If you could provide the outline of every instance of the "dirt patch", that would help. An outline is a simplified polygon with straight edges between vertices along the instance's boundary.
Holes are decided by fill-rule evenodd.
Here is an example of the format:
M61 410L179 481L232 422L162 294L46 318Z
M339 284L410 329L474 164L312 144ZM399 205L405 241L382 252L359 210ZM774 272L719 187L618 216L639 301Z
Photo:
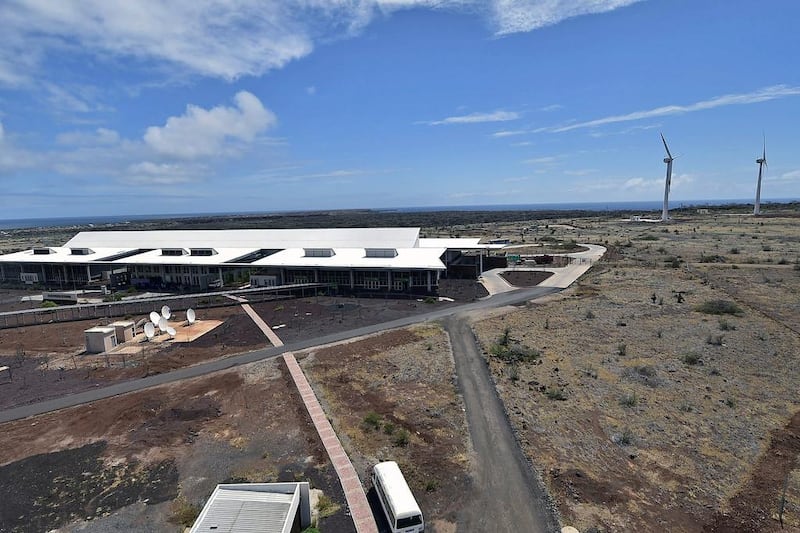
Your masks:
M291 380L281 361L271 360L191 380L99 401L86 405L0 425L0 490L12 490L10 480L29 472L24 493L10 506L2 505L0 531L41 531L61 526L66 531L166 531L175 530L174 513L188 504L199 508L218 483L240 481L262 482L308 480L340 506L338 511L321 522L322 530L354 532L340 485ZM58 472L56 484L47 472ZM32 505L52 500L52 504ZM58 499L52 493L58 488Z
M411 299L313 297L279 302L265 302L252 304L253 308L269 326L284 326L275 331L285 344L317 337L410 316L457 304L449 302Z
M0 331L0 340L15 339L19 341L13 353L8 348L13 345L2 345L10 354L0 356L0 366L10 366L12 380L0 375L0 408L7 408L57 397L119 382L165 372L206 361L268 346L265 337L239 306L201 310L202 319L224 320L223 324L205 335L187 343L140 343L134 353L113 353L106 355L83 354L83 330L89 327L86 321L25 327ZM69 340L68 348L75 347L77 337L81 345L71 354L49 351L56 348L61 335Z
M155 504L173 499L177 494L178 473L173 460L168 460L145 466L136 461L107 467L103 459L106 443L101 441L80 447L48 454L35 455L0 468L0 498L3 502L0 512L0 530L12 532L33 531L45 531L68 521L80 518L100 516L140 500Z
M512 270L501 272L499 275L513 286L522 287L529 287L536 286L553 275L553 272L539 271L525 271Z
M800 454L800 412L796 412L785 428L773 431L769 447L754 466L750 478L731 499L728 511L716 513L712 522L704 527L703 531L719 533L780 531L785 530L778 520L784 485L789 489L795 488L789 484L789 476L797 467L797 459ZM796 530L800 529L795 509L788 508L783 526ZM789 493L788 504L792 505L792 494Z
M462 401L455 386L455 370L447 337L439 326L425 326L393 331L354 342L306 352L302 355L301 363L363 481L368 479L370 467L381 460L394 460L398 462L428 521L439 519L453 524L458 512L469 498L470 490L468 452L468 436Z
M475 280L449 279L440 279L439 284L439 296L451 298L458 302L470 302L488 296L489 294L485 287L480 283Z

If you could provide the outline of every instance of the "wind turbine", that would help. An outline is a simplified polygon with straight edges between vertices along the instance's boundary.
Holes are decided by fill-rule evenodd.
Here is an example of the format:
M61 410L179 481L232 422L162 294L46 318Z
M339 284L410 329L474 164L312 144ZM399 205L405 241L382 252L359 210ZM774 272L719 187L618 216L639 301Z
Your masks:
M760 197L761 193L762 173L763 167L767 165L765 146L765 137L764 137L762 157L756 160L759 166L757 187L754 210L753 213L755 215L760 215Z
M661 219L662 222L666 222L670 219L668 214L669 208L668 201L669 203L669 195L671 183L672 167L673 157L672 157L662 132L661 134L661 138L668 156L663 159L667 166L666 174L664 198Z

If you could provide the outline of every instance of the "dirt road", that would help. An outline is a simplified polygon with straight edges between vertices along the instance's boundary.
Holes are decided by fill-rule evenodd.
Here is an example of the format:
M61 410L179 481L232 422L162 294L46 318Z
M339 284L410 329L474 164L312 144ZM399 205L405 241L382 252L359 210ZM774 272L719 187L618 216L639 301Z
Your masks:
M473 334L466 320L458 315L444 318L443 323L450 336L460 388L463 395L469 429L475 454L475 501L468 505L459 522L459 530L470 531L524 531L534 533L547 533L559 531L559 526L541 482L533 472L516 441L502 404L492 383L486 364L479 351Z

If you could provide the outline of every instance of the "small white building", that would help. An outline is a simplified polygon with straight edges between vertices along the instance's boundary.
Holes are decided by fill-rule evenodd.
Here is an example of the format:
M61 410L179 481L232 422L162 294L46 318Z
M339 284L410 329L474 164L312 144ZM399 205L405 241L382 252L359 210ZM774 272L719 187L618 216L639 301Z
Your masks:
M292 533L300 531L311 525L311 515L309 485L306 481L298 483L254 483L218 485L206 503L191 529L189 533L230 533L248 531L257 531L261 533Z
M135 333L135 322L131 321L117 321L110 324L108 327L112 327L115 329L117 341L119 344L133 340Z
M110 350L117 346L116 328L108 326L99 326L85 330L86 351L89 353L102 353Z

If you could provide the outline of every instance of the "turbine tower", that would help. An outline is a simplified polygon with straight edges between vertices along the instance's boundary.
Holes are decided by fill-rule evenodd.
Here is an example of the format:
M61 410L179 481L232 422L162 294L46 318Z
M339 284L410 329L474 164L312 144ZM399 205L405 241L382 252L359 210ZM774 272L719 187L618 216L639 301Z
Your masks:
M664 198L661 219L662 222L667 222L669 219L669 204L668 206L670 188L671 184L672 164L674 158L672 157L662 132L661 138L665 148L667 156L663 160L667 167L666 174Z
M762 173L763 167L767 164L765 148L765 139L764 137L763 150L761 158L757 159L756 161L759 166L757 187L754 210L753 213L755 215L760 215L760 197L761 193Z

